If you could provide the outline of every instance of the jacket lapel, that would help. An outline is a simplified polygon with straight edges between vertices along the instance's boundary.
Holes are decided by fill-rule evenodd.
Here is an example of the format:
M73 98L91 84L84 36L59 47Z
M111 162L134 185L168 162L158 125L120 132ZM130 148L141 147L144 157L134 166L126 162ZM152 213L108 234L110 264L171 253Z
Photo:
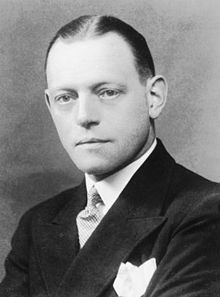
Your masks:
M120 196L91 236L83 248L72 262L63 278L58 290L56 296L75 297L80 297L103 296L103 291L112 285L113 280L116 275L121 262L126 262L134 249L145 239L151 234L159 231L166 219L162 214L162 210L171 175L172 169L175 163L165 150L160 141L154 152L136 173L131 180ZM149 241L149 246L154 243Z
M75 189L62 193L58 199L69 199L66 204L51 221L42 220L36 227L34 231L34 241L36 248L42 273L47 287L53 297L56 290L61 281L63 276L79 251L77 227L76 228L75 219L76 215L83 209L86 203L86 190L83 183L81 186Z

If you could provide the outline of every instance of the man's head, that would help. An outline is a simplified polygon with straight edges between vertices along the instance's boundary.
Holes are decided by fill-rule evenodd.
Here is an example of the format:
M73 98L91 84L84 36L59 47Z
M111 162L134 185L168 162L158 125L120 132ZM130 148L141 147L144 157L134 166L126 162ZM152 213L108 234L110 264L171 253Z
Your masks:
M64 147L77 167L97 179L105 177L130 163L142 155L151 145L155 136L153 121L160 113L165 103L166 95L166 84L162 76L155 76L153 61L145 40L140 34L131 27L118 19L107 16L85 16L73 21L60 29L50 44L45 62L48 88L45 92L46 101L62 143Z

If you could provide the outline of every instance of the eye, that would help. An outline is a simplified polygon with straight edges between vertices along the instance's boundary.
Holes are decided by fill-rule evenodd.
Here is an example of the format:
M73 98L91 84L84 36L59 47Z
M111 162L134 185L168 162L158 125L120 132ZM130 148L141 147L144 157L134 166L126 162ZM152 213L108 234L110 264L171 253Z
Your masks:
M59 103L60 104L66 104L70 102L75 100L76 98L77 97L71 94L61 94L63 95L59 95L55 97L55 101Z
M99 97L102 99L113 99L119 96L120 93L119 90L111 89L106 89L99 92Z

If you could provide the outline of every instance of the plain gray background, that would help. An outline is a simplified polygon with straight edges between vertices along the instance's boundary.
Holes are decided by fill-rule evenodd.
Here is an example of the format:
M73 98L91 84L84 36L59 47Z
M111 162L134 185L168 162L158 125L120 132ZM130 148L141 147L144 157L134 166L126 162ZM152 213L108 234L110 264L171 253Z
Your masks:
M19 219L24 212L33 205L64 189L77 184L82 177L72 164L60 144L48 112L44 103L43 93L45 86L43 67L45 52L49 41L59 27L76 17L83 14L113 14L122 18L144 34L148 42L155 61L157 72L164 75L167 79L169 84L169 93L167 106L157 124L157 132L169 150L179 162L208 178L220 182L220 1L216 0L144 0L113 0L109 1L63 0L0 0L0 138L0 266L0 279L3 275L3 261L10 248L10 240Z

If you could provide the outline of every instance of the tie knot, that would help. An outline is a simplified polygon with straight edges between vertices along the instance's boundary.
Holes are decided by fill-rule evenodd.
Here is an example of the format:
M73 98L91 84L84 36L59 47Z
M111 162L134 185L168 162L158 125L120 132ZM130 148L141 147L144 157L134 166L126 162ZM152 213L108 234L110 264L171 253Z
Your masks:
M99 203L103 203L103 202L96 188L95 187L94 185L90 190L88 194L88 206L92 206L94 207Z

